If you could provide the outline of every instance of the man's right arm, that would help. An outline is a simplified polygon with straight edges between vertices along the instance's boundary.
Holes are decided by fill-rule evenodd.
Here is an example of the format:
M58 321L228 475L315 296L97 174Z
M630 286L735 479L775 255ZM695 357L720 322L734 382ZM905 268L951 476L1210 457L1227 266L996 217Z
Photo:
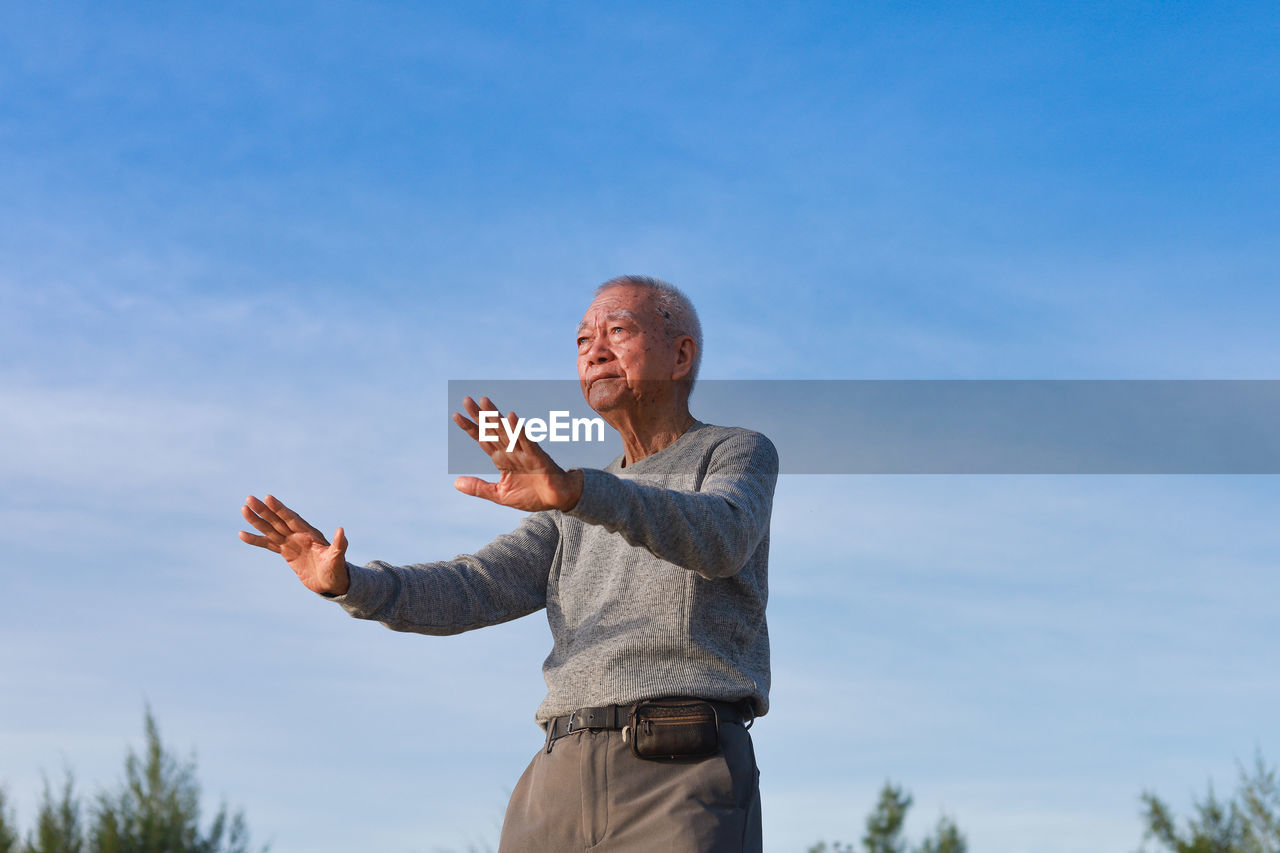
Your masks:
M460 555L451 560L402 566L375 561L362 567L347 563L350 585L345 595L330 596L354 617L378 621L393 630L438 635L448 635L516 619L545 607L547 582L559 541L559 529L550 511L529 515L516 530L500 536L474 554Z
M250 495L241 514L258 533L240 532L241 541L280 554L307 588L339 603L355 617L380 621L393 630L437 634L452 634L517 618L545 607L547 582L559 543L559 530L553 513L541 512L528 516L516 531L504 534L473 555L461 555L449 561L400 566L377 561L360 568L346 561L346 533L339 527L331 544L315 527L270 494L262 501Z

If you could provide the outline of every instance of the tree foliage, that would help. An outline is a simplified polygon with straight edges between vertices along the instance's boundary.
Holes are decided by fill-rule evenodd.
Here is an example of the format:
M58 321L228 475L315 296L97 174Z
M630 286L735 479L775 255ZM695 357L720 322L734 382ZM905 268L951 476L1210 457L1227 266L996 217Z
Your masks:
M906 853L906 842L900 837L907 813L913 802L912 797L901 788L886 782L881 791L876 805L866 820L866 832L862 839L863 848L868 853Z
M1269 767L1259 753L1250 768L1240 767L1238 788L1233 797L1224 800L1217 795L1211 785L1204 797L1193 803L1193 813L1180 822L1168 804L1151 791L1141 793L1142 815L1145 828L1142 851L1148 851L1148 841L1167 853L1280 853L1280 769ZM901 787L886 782L866 820L866 830L859 847L841 842L820 842L808 848L808 853L967 853L967 841L954 820L945 816L939 819L931 835L912 848L903 836L906 818L913 801L911 795Z
M94 853L231 853L248 853L248 838L242 815L228 816L225 804L216 814L207 833L202 833L199 826L199 786L196 780L194 762L179 762L163 745L154 719L148 709L145 721L146 747L142 757L130 751L126 761L126 777L124 787L114 794L103 794L98 797L90 833Z
M912 850L916 853L967 853L967 843L954 821L944 816L939 820L934 833L914 848L910 848L903 834L907 814L913 802L912 796L900 786L886 782L881 790L876 803L866 820L866 831L862 838L862 852L867 853L907 853ZM808 853L857 853L855 846L836 841L829 846L823 841L809 848Z
M925 839L918 848L918 853L967 853L967 842L954 821L944 816L939 819L933 836Z
M1280 853L1280 789L1275 768L1268 768L1259 754L1251 771L1240 768L1239 788L1235 797L1226 801L1219 800L1211 786L1204 798L1194 803L1194 815L1185 821L1185 827L1180 829L1170 807L1151 791L1142 794L1145 841L1153 840L1170 853Z
M223 803L205 830L200 827L200 788L196 777L194 760L182 761L175 757L163 743L155 720L148 707L144 720L145 745L141 754L128 750L123 783L116 789L100 792L87 811L74 789L71 773L56 796L46 782L35 826L24 846L20 844L0 791L0 853L249 853L249 833L242 813L230 814Z
M0 787L0 853L18 853L18 838L13 818L7 802L7 798L4 789Z
M74 792L73 776L68 771L60 795L55 800L46 779L33 839L28 840L24 853L83 853L85 846L84 834L81 824L81 809L79 801Z

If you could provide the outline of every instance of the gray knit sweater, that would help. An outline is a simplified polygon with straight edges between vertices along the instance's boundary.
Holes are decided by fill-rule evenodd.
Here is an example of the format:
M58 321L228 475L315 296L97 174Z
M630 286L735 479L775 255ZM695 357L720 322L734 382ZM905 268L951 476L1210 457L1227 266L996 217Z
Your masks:
M750 697L759 716L768 711L769 647L765 616L770 512L779 463L772 443L760 433L696 422L673 445L624 468L621 456L603 470L585 469L582 494L574 510L537 512L472 555L460 555L453 560L396 567L377 560L364 567L349 565L351 589L336 599L352 616L380 621L393 630L445 635L503 622L546 608L554 645L542 668L549 692L535 715L539 723L582 707L627 703L664 696L690 696L731 701Z

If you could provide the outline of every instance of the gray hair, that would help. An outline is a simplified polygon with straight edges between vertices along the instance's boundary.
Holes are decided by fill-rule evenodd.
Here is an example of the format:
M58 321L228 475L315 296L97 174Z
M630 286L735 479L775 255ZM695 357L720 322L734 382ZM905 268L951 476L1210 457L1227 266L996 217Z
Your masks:
M695 357L687 380L690 393L697 376L702 358L703 340L701 326L696 310L687 295L671 283L655 277L640 275L623 275L611 279L598 286L595 291L596 296L613 287L635 286L646 290L654 296L657 310L664 319L665 332L669 342L687 334L695 341Z

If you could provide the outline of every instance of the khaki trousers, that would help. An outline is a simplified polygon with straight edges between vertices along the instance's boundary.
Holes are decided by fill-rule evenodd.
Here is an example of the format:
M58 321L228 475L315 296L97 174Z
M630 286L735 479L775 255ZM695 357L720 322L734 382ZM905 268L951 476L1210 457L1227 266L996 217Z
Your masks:
M580 730L560 738L536 754L517 784L507 808L498 853L563 853L583 850L676 853L759 853L762 848L758 773L750 734L741 723L725 723L720 724L721 754L701 759L651 760L637 758L616 730Z

